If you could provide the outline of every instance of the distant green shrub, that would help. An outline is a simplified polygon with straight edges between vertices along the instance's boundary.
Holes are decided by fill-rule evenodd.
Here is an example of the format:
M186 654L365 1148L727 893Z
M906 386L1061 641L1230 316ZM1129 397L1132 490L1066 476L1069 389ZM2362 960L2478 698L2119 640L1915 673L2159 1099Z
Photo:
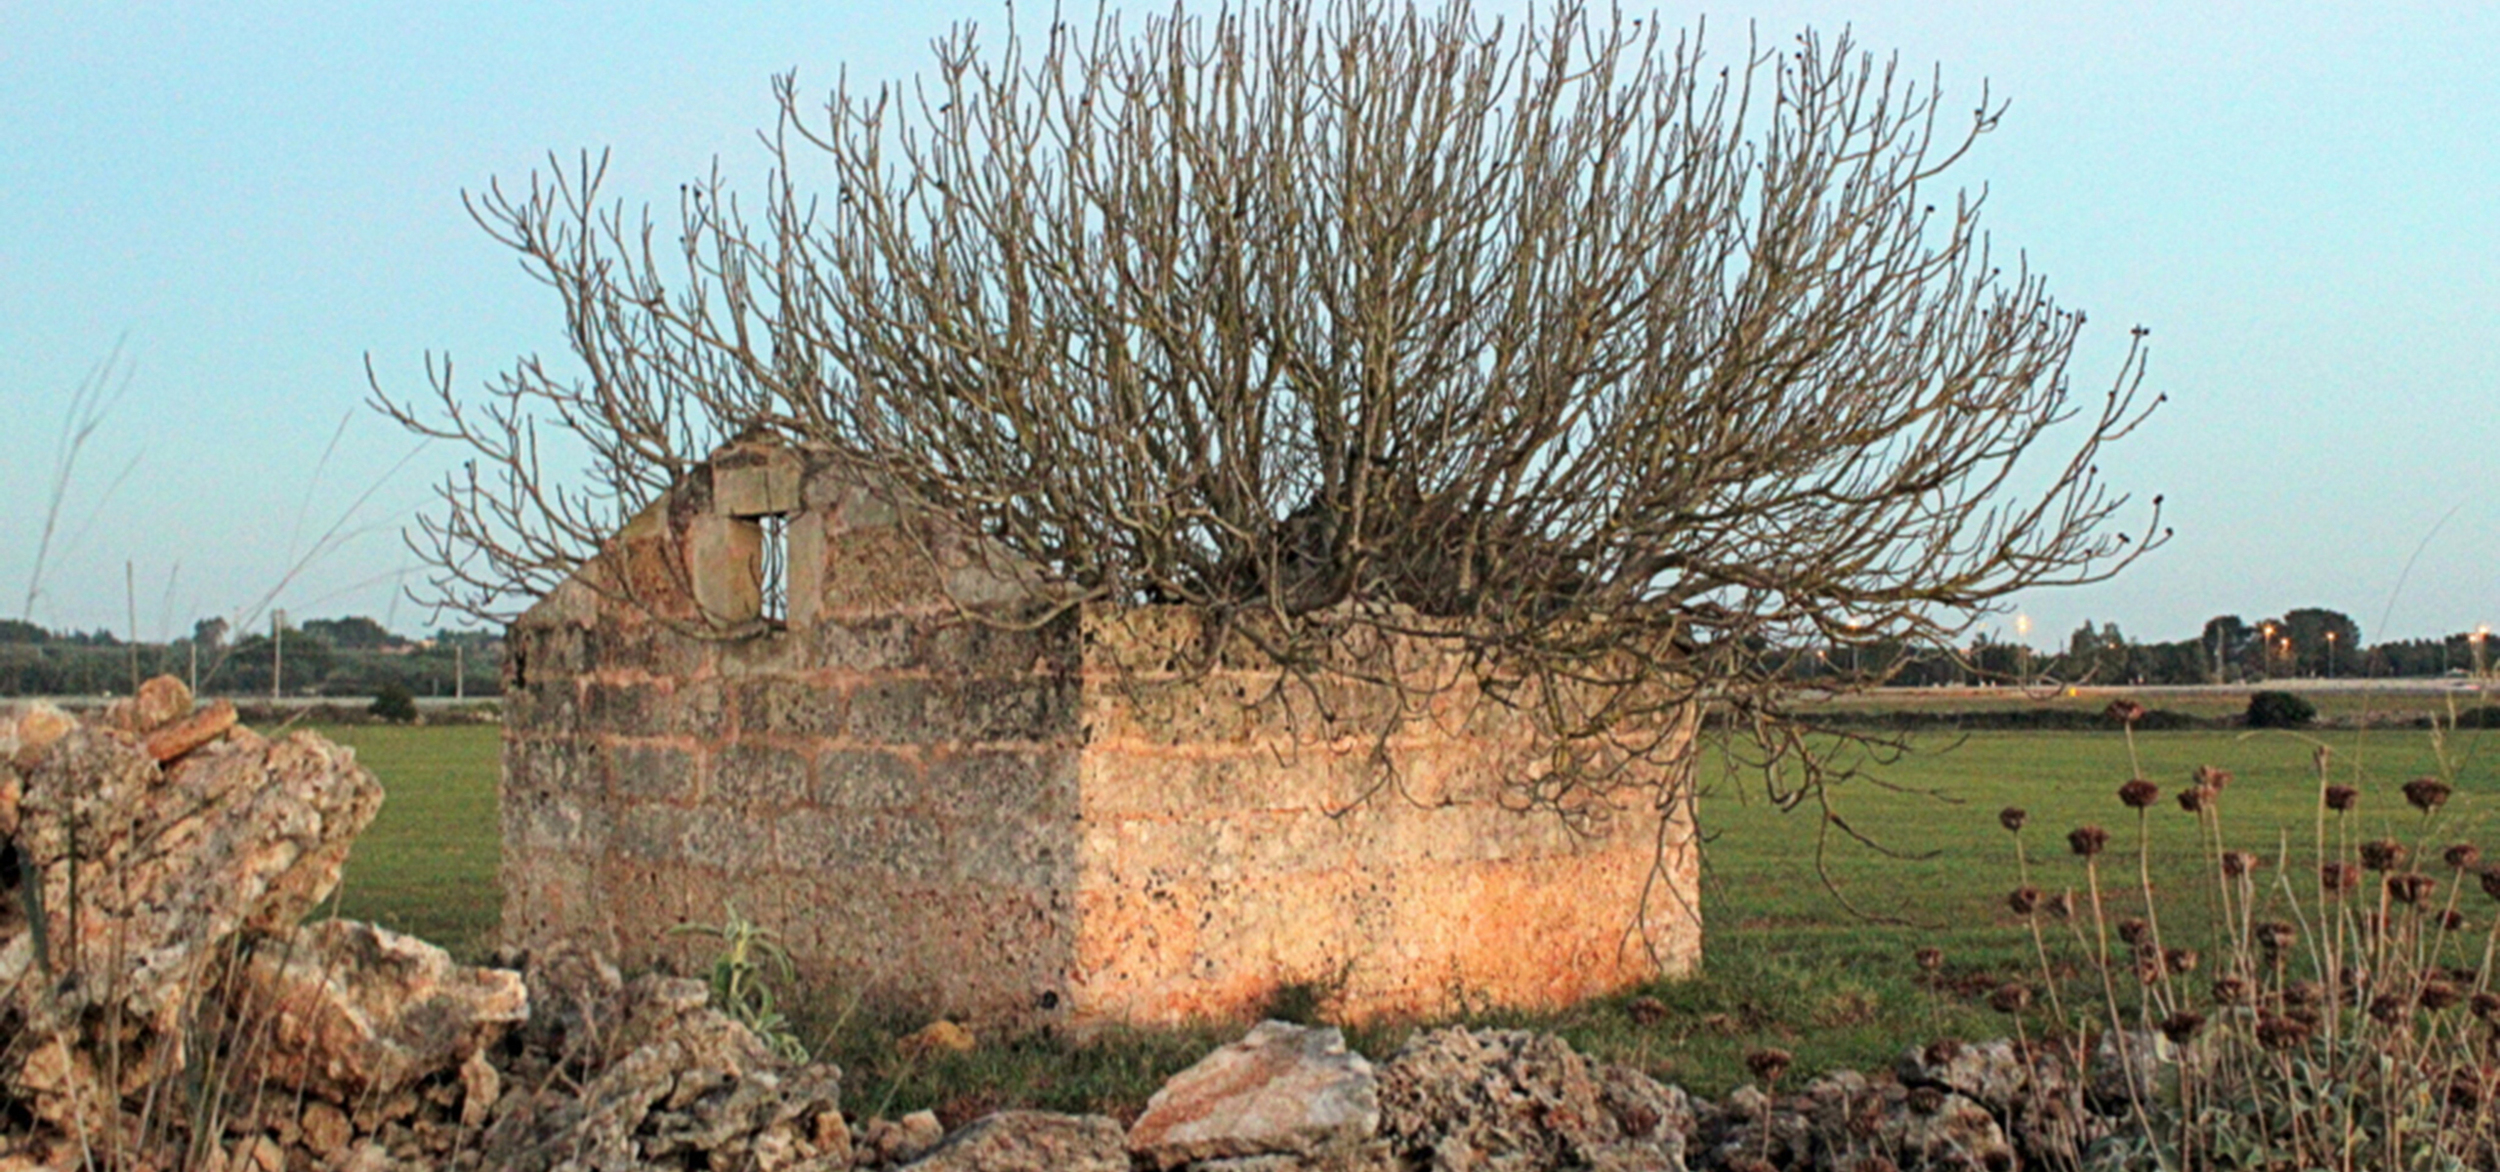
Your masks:
M414 697L408 688L395 683L384 685L378 689L368 711L375 718L395 723L413 723L418 715Z
M2317 714L2314 705L2304 698L2292 693L2277 691L2262 691L2252 694L2246 713L2246 725L2251 728L2295 728L2306 727L2314 722Z

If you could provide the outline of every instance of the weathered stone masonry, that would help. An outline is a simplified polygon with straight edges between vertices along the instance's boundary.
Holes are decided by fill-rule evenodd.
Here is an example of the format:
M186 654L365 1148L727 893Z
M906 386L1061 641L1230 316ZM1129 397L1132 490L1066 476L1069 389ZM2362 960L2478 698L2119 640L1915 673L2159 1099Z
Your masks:
M1291 981L1334 988L1347 1015L1435 1012L1462 998L1512 1004L1555 1004L1691 965L1699 953L1689 811L1623 810L1605 837L1578 836L1552 816L1502 809L1498 781L1526 744L1517 718L1462 686L1434 694L1431 719L1409 723L1378 761L1365 717L1386 695L1348 686L1320 697L1230 656L1212 673L1176 671L1176 651L1201 637L1190 611L1085 607L1033 631L969 621L956 606L1028 598L1035 585L799 452L744 444L726 449L620 532L598 561L515 623L509 649L503 801L505 936L519 945L580 933L636 964L698 965L712 944L676 929L741 915L774 929L809 976L896 1006L1013 1026L1156 1022L1249 1011ZM787 615L765 616L766 517L783 518Z

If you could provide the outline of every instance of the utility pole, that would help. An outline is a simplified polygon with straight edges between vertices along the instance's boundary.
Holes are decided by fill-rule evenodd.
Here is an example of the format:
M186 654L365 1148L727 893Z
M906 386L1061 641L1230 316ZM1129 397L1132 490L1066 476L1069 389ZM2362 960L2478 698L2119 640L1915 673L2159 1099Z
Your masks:
M465 695L464 646L456 640L454 644L455 654L455 701L462 700Z
M125 568L126 600L128 610L127 621L129 671L132 697L137 697L140 685L139 649L135 607L135 561L126 559Z
M281 608L272 611L273 670L271 688L271 697L274 702L280 699L282 692L281 682L282 678L283 655L282 636L285 612Z

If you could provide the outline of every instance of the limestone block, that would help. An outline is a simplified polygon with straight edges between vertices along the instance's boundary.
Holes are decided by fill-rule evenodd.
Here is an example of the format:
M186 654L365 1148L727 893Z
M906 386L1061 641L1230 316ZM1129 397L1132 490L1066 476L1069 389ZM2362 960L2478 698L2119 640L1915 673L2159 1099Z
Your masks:
M822 813L839 814L902 810L920 803L923 789L921 769L913 758L885 750L838 748L823 751L815 757L811 801Z
M1127 1133L1129 1150L1165 1169L1194 1161L1283 1153L1296 1154L1366 1141L1380 1122L1378 1088L1369 1062L1347 1049L1338 1029L1265 1021L1239 1041L1217 1050L1171 1079L1151 1097L1146 1109Z
M684 540L686 571L696 609L704 621L719 627L737 627L762 618L763 532L756 521L727 516L705 515L688 519Z
M610 800L627 803L652 802L693 802L701 793L699 764L694 754L678 746L628 742L611 742L602 747L605 770L605 791Z
M782 677L762 677L737 681L730 689L740 735L797 738L821 738L839 735L843 726L842 695L836 690L801 679Z
M739 741L714 754L704 795L713 802L750 810L785 810L799 805L809 798L808 755L801 751L757 742Z
M800 506L802 466L798 455L787 448L768 444L739 443L711 456L713 511L725 516L748 519L796 512Z
M823 516L815 513L799 513L788 517L784 531L784 588L786 625L792 630L804 630L820 622L823 616L828 547Z

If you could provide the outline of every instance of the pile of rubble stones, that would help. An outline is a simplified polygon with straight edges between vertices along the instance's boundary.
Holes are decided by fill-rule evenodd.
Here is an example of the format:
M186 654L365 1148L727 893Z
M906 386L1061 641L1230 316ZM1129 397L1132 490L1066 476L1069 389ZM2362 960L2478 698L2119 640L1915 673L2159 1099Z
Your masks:
M1266 1022L1167 1082L1136 1120L1004 1110L946 1134L930 1112L858 1121L843 1114L834 1066L785 1062L744 1026L711 1008L702 982L653 974L630 979L588 951L553 949L511 969L463 966L434 945L365 923L304 920L335 888L350 845L379 809L382 789L348 750L305 731L267 738L239 725L230 704L197 705L178 681L163 677L94 717L27 702L0 712L0 1172L74 1168L283 1172L463 1168L579 1172L661 1169L780 1172L899 1166L925 1172L1407 1170L1815 1169L1820 1172L2087 1165L2110 1125L2054 1060L2005 1043L1921 1048L1880 1079L1831 1075L1775 1099L1749 1086L1712 1105L1628 1068L1592 1062L1549 1034L1452 1029L1422 1034L1376 1067L1331 1029Z

